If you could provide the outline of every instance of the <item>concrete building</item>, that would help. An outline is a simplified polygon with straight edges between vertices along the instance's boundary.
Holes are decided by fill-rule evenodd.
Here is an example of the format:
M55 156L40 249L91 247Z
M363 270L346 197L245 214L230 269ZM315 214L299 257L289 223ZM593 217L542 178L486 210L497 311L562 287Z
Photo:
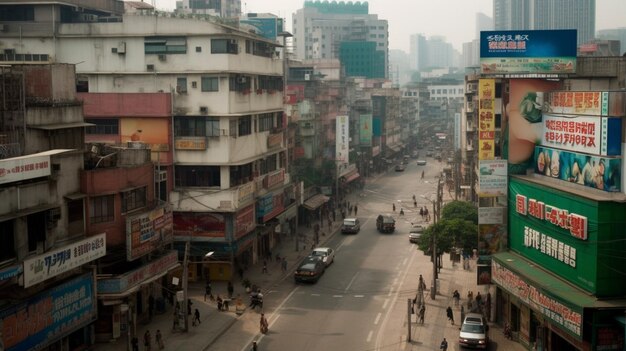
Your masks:
M301 60L316 59L339 59L342 45L346 43L363 43L362 45L373 45L364 43L369 42L374 43L373 47L368 47L367 53L363 52L362 59L368 58L373 53L378 57L384 58L384 76L375 78L386 78L388 73L388 48L389 44L388 24L386 20L378 19L377 15L369 13L368 3L339 2L305 1L304 6L293 14L293 40L295 59ZM352 65L359 60L352 59L345 62L341 61L343 66ZM370 70L376 68L372 66Z
M493 8L494 30L503 30L577 29L578 37L577 44L584 44L595 37L595 7L596 0L574 0L570 1L554 0L493 0Z
M176 12L183 13L202 14L216 16L226 18L236 18L240 16L241 12L241 0L183 0L181 1L176 1Z
M626 51L626 27L619 27L621 28L607 29L603 30L599 30L596 35L597 39L614 40L619 40L620 44L621 52L622 56Z
M432 36L427 38L421 34L412 34L410 41L410 66L412 70L423 71L434 68L459 67L460 61L460 54L453 48L452 44L447 42L443 36Z

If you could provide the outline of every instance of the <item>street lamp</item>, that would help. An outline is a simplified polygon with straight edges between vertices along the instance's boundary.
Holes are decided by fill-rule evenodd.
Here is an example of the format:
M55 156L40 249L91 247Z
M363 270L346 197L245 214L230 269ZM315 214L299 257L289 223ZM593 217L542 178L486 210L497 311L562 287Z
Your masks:
M181 307L184 318L183 332L188 332L188 320L189 316L188 311L188 276L189 274L188 269L188 265L193 262L189 262L190 239L185 243L185 250L183 264L183 275L182 279L183 291L183 299ZM206 258L210 258L214 253L214 251L210 251L203 256ZM176 315L175 318L179 318Z

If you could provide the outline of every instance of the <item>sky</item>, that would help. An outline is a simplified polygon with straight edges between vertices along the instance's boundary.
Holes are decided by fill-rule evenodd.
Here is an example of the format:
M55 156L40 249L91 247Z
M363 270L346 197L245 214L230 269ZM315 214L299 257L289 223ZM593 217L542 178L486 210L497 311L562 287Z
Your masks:
M369 13L378 15L378 19L387 19L389 24L390 49L399 49L408 52L410 35L417 33L421 33L427 36L436 35L443 35L457 50L461 51L462 43L475 39L475 13L481 12L491 17L492 13L493 0L369 0ZM242 12L270 13L286 19L286 30L291 32L291 15L303 6L304 0L242 0ZM596 30L621 27L626 27L626 0L596 0ZM175 0L155 0L157 9L175 9Z

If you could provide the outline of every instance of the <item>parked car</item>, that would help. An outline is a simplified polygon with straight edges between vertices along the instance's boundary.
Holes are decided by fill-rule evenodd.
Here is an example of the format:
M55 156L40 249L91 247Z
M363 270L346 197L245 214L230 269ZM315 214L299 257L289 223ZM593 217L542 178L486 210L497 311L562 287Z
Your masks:
M380 215L377 217L376 224L377 230L382 233L393 233L395 230L395 219L392 217L388 215Z
M482 348L487 349L489 340L488 333L489 327L484 317L478 313L468 313L462 323L459 338L459 345L463 347Z
M341 230L342 233L351 233L355 234L359 232L360 230L360 221L356 218L345 218L343 222L343 224Z
M416 151L412 151L411 156L411 157L415 159L419 157L419 153L415 150Z
M415 225L410 229L409 234L409 241L412 243L416 243L423 233L424 229L421 225Z
M332 248L322 247L318 247L313 250L310 256L321 258L327 267L328 266L334 262L335 252Z
M395 167L395 171L398 172L404 171L405 170L405 166L402 164L397 164Z
M427 163L427 161L425 160L418 160L417 163L418 166L422 165L426 165Z
M320 258L316 257L309 256L302 261L294 273L294 278L295 282L317 282L325 270L326 265L324 263Z

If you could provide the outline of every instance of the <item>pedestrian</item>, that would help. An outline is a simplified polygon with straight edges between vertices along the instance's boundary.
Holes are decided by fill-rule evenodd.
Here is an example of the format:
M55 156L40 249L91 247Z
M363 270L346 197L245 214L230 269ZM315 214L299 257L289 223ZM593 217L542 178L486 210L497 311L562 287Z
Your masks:
M148 300L149 320L150 319L152 319L153 314L154 310L155 302L154 298L152 294L150 294Z
M462 324L465 318L465 310L463 305L461 305L461 322Z
M262 273L268 274L266 273L268 273L267 266L267 260L264 260L263 262Z
M223 301L220 295L217 295L217 307L218 311L222 311L223 309Z
M232 282L233 281L228 281L227 290L229 299L230 298L232 298L234 292L234 288Z
M212 289L210 281L207 281L205 288L204 301L208 300L207 299L207 296L209 296L209 299L212 300L213 300L212 291Z
M423 208L420 208L420 209L419 213L423 220L424 216L424 213Z
M413 201L415 202L416 201L416 197L414 193L412 196Z
M478 292L475 298L477 306L480 308L481 306L482 301L482 297L480 293L481 292Z
M162 335L159 329L158 329L156 333L156 339L157 347L160 349L158 350L163 350L164 348L164 344Z
M132 351L139 351L139 347L138 344L139 342L137 337L135 336L131 339Z
M446 339L444 338L442 341L440 346L440 350L447 351L448 345L448 343Z
M192 325L196 326L197 325L201 324L200 317L200 313L198 309L196 308L194 312L194 317L192 323Z
M356 203L354 206L354 214L356 218L357 215L358 207Z
M422 325L424 324L425 314L425 306L424 302L421 306L419 313L419 321Z
M449 305L446 310L446 314L449 321L451 321L451 324L454 325L454 320L453 311L451 307Z
M285 257L283 257L281 264L282 271L285 272L287 271L287 261Z
M459 306L460 294L458 291L459 290L455 290L452 295L454 300L454 304L457 308Z
M404 216L404 212L402 207L400 210L399 216Z
M258 350L257 346L257 342L255 341L253 341L252 346L252 351L256 351Z
M396 203L392 204L392 209L394 213L396 209L396 208L395 204Z
M268 322L263 313L261 313L260 322L260 332L264 334L266 334L268 331Z
M190 315L191 315L191 309L193 304L191 300L189 299L188 298L187 307L187 314Z
M150 351L151 349L151 336L149 330L146 330L145 334L144 332L144 346L146 351Z
M422 171L421 175L421 179L425 178L424 177L424 171Z
M414 208L418 207L417 206L417 203L415 199L413 203L414 203Z
M426 287L424 280L421 274L419 276L418 290L424 291Z

